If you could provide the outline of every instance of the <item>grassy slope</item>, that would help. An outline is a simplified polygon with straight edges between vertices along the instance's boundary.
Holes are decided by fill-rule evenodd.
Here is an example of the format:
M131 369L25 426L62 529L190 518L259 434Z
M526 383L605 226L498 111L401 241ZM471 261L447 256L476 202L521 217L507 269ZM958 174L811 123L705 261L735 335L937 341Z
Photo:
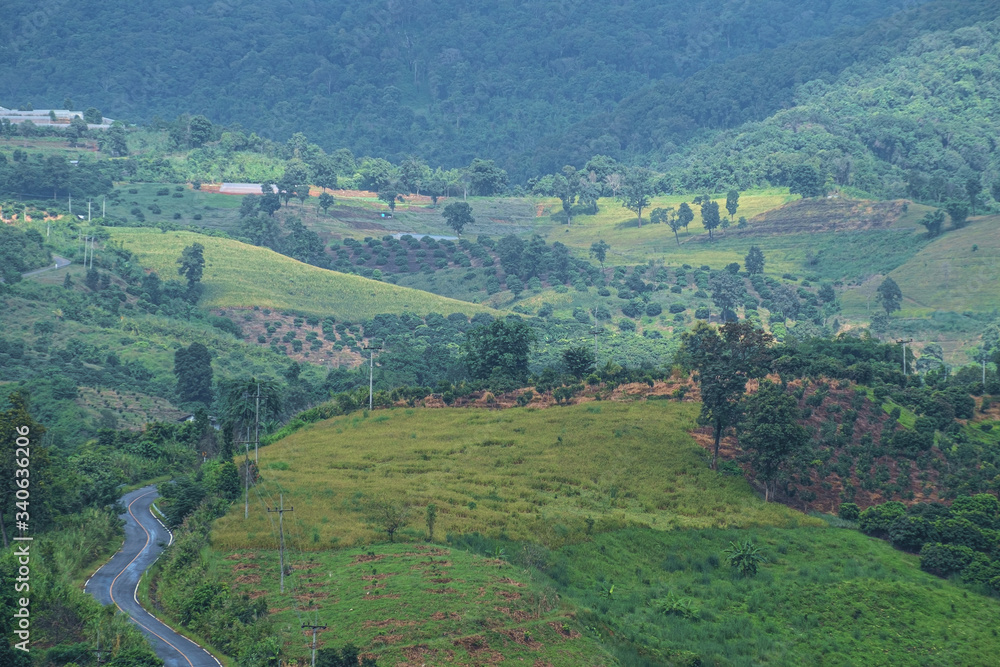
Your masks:
M912 316L926 315L935 310L962 311L990 311L998 306L998 286L1000 282L1000 235L996 231L1000 215L976 217L966 228L948 231L927 246L910 260L889 275L899 284L905 298L903 315Z
M261 451L262 482L248 522L239 506L215 524L209 563L251 596L266 594L290 657L306 655L300 622L337 626L337 635L320 635L321 646L354 641L390 664L482 663L486 659L558 665L612 664L604 650L627 664L677 664L696 655L706 664L779 664L978 665L1000 648L994 628L1000 621L1000 604L921 572L916 557L893 550L888 544L760 500L743 480L708 471L702 451L685 432L694 424L695 404L602 402L542 410L403 409L337 418L314 425ZM496 542L514 561L536 549L547 573L530 579L521 569L446 547L425 547L423 505L438 504L437 536L479 532L509 541ZM363 523L359 510L366 497L379 494L409 500L417 509L398 538L409 545L369 544L381 538ZM284 521L293 572L284 595L277 592L276 528L262 509L276 504L278 492L295 511ZM723 552L731 541L749 537L761 545L768 560L756 578L738 579L725 564ZM662 611L675 598L687 598L694 614L688 618ZM595 519L592 535L584 519Z
M287 309L357 321L380 313L410 311L422 314L430 312L476 314L490 309L351 275L320 269L283 256L270 250L226 239L207 237L189 232L162 233L145 229L113 228L111 237L136 253L141 264L156 271L164 278L176 276L176 260L185 246L198 242L205 246L206 266L203 279L205 290L201 305L208 307L249 307L255 305L276 309Z
M297 506L296 520L318 534L310 549L365 544L381 539L358 512L358 495L387 494L422 507L432 501L439 507L438 530L441 534L476 532L534 540L552 546L585 539L587 517L593 518L601 529L641 524L662 529L786 525L797 513L756 499L743 479L720 478L704 467L700 450L687 434L698 411L693 404L662 403L630 404L603 402L555 409L514 409L501 412L456 409L379 411L367 419L360 413L330 420L303 430L261 452L261 471L270 486L286 490ZM212 543L224 548L267 547L272 543L267 516L256 515L247 521L235 510L217 522ZM421 518L412 521L413 536L423 534Z

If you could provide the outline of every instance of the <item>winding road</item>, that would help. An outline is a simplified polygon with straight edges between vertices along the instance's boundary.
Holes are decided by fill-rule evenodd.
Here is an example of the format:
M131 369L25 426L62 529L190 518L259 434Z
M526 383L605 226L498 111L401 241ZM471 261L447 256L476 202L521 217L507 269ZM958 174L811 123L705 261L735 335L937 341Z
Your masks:
M126 494L121 500L127 511L120 516L125 522L125 538L122 548L88 580L84 590L103 604L114 604L131 618L148 638L154 651L164 662L166 667L221 667L221 663L205 649L175 632L139 605L136 594L142 574L156 561L165 546L172 542L173 535L152 513L151 506L158 496L155 486L150 485Z
M60 256L53 255L54 265L45 267L31 271L22 274L22 277L27 278L51 270L62 268L71 264L71 261Z

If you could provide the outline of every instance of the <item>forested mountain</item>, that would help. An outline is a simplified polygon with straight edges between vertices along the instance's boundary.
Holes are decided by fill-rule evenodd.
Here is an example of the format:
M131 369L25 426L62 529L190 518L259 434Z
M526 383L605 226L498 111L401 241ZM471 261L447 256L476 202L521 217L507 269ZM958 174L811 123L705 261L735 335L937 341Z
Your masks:
M812 163L837 186L852 186L881 197L906 197L930 203L966 197L966 183L995 182L1000 166L995 152L1000 123L1000 20L946 31L929 32L911 41L902 53L880 64L862 63L850 67L832 84L817 79L796 89L795 104L758 123L749 123L694 146L675 169L675 188L688 191L734 186L745 187L770 182L786 182L788 167L802 160Z
M855 51L892 50L902 36L921 31L925 23L965 25L978 19L991 3L984 1L930 3L928 10L868 27L882 18L923 3L907 0L832 2L821 0L699 0L695 2L536 3L496 2L222 2L200 5L164 0L137 6L121 2L40 5L24 0L7 2L0 40L0 105L60 107L66 98L136 122L197 112L223 124L237 123L281 140L300 130L326 148L348 147L356 153L395 158L411 153L443 166L465 165L475 156L499 159L517 180L601 153L621 157L642 153L664 157L701 127L725 127L765 116L789 101L794 84L840 71L856 58ZM543 139L548 148L534 155Z

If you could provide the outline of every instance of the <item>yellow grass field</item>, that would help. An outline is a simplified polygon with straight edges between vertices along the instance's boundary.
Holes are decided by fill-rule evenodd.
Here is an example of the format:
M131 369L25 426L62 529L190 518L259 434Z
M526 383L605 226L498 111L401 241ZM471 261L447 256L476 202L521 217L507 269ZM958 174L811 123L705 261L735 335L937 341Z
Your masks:
M559 241L569 246L588 251L593 242L602 239L611 245L606 264L643 263L651 259L663 260L672 265L682 264L721 266L733 261L742 261L742 255L730 248L719 250L710 245L696 242L697 237L708 234L701 223L700 206L690 205L695 216L687 232L680 230L680 247L668 225L649 223L649 212L658 207L675 209L683 202L691 202L693 195L654 196L649 207L643 210L643 225L639 227L634 213L624 208L614 198L601 198L597 215L575 215L571 225L551 221L539 226L539 231L544 230L550 242ZM755 215L781 206L800 197L788 194L786 187L741 193L736 219L742 216L749 220ZM541 199L538 204L545 212L554 213L561 211L559 199ZM719 203L722 216L727 217L724 197L715 199ZM720 228L715 236L725 237ZM748 239L745 245L749 246L753 241Z
M586 539L587 533L629 526L647 526L659 529L809 525L820 523L780 504L765 504L742 477L723 476L707 468L700 448L690 435L698 409L694 403L656 402L614 403L605 401L545 409L517 408L499 412L470 409L398 409L354 414L314 424L260 451L260 469L263 480L250 499L257 508L244 520L242 503L216 523L211 542L217 549L272 548L270 517L260 509L260 498L276 504L279 492L294 509L294 531L311 537L300 548L312 550L362 545L386 539L364 520L363 510L370 498L382 496L412 504L411 519L396 539L424 539L424 509L431 502L438 506L436 534L473 532L536 541L551 547Z
M162 233L146 229L112 228L112 240L122 242L126 248L134 252L143 268L155 270L164 279L177 278L177 260L184 247L196 242L203 244L206 264L202 281L204 289L201 305L210 308L245 308L255 306L279 310L292 310L320 315L330 315L343 320L359 321L381 313L397 313L408 311L423 315L430 312L475 314L482 312L497 312L485 307L391 284L311 266L267 249L231 240L184 232Z

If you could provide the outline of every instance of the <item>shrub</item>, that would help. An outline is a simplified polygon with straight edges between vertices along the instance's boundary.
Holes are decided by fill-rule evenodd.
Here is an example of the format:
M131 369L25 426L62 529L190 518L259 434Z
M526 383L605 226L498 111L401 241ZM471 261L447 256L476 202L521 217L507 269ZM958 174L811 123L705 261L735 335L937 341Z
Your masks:
M661 305L657 303L648 303L645 310L647 316L654 317L660 315L662 311Z
M900 501L892 501L870 507L859 514L859 528L867 534L882 537L887 536L890 527L897 518L905 514L906 508Z
M937 539L937 532L933 524L921 516L903 516L899 517L893 521L888 530L889 538L893 545L897 548L908 551L915 552L919 551L924 544Z
M839 508L838 512L838 516L842 519L849 521L858 521L860 514L860 510L857 504L853 503L842 503Z
M683 313L686 309L686 305L678 303L674 303L669 306L669 310L671 314Z
M695 317L698 319L707 320L710 316L710 309L707 307L700 307L695 310Z
M972 563L975 557L975 552L970 548L963 546L948 545L939 543L927 543L920 549L920 567L925 571L939 576L946 577L954 573L960 572Z

